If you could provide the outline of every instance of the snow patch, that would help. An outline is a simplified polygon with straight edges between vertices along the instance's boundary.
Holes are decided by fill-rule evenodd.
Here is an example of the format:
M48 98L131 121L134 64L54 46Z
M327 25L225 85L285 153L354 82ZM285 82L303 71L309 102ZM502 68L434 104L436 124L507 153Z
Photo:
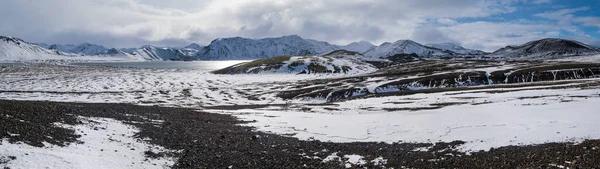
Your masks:
M36 147L24 144L11 144L6 140L2 140L0 146L0 156L15 156L16 159L0 166L14 168L59 168L63 169L98 168L137 168L141 169L158 168L168 168L174 164L175 159L169 158L162 158L154 159L145 157L144 151L161 152L168 151L162 147L148 144L141 140L133 137L138 131L135 127L110 118L84 117L80 117L85 124L80 125L70 126L79 134L83 136L77 140L84 143L72 143L64 147L56 146L48 144L44 147Z

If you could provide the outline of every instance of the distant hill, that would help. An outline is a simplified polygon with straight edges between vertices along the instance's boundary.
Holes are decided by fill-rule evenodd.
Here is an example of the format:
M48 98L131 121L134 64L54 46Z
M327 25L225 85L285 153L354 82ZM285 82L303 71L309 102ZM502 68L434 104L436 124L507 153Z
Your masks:
M494 57L498 57L510 59L554 59L567 57L571 56L575 56L590 55L600 54L600 49L591 46L577 41L571 40L552 38L546 38L525 43L525 44L517 46L507 46L496 51L487 56Z
M435 44L426 44L425 46L451 51L458 54L467 55L478 55L487 54L484 52L479 50L469 49L463 47L459 45L451 43L439 43Z
M318 56L280 56L269 58L252 61L235 65L212 72L218 74L257 74L272 73L295 74L308 74L331 73L351 74L373 72L377 70L374 66L360 60L356 57L358 53L345 51L341 52L337 51L326 55Z
M421 57L445 56L448 55L457 55L453 51L444 50L432 47L425 46L411 40L400 40L393 43L388 42L384 43L379 46L375 47L368 51L363 54L370 57L387 58L399 54L411 54L413 53Z

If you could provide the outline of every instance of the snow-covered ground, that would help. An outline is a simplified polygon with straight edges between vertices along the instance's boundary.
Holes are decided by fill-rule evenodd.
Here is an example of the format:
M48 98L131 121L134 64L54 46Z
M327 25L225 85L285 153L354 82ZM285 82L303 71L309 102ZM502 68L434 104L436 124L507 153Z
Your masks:
M486 150L490 148L509 145L527 145L551 142L579 141L585 139L600 139L600 115L596 109L600 103L600 89L595 86L584 88L572 85L597 83L599 79L578 80L568 84L501 89L484 89L362 99L336 103L332 105L303 105L301 101L285 101L274 96L276 91L281 90L294 81L319 78L328 78L347 75L297 75L275 74L241 75L215 75L203 71L187 70L103 68L43 67L31 67L27 69L0 69L0 99L69 101L74 102L108 102L200 108L206 106L262 104L290 104L290 107L270 107L258 109L228 110L205 110L210 112L232 114L242 119L257 120L257 122L248 124L262 131L286 134L294 133L296 138L341 142L366 141L399 142L431 142L461 140L468 142L459 148L464 151ZM561 89L544 89L553 86L561 86Z
M134 138L134 134L139 131L134 126L128 125L116 120L107 118L94 118L80 117L84 124L80 125L70 126L62 124L62 126L74 129L77 133L83 135L78 140L84 143L73 143L64 147L56 146L46 143L44 148L31 146L26 144L11 144L6 140L0 140L0 157L5 157L12 156L16 158L5 164L0 164L0 167L8 167L16 169L49 168L73 169L86 168L137 168L141 169L158 168L168 168L174 164L174 159L166 158L159 158L157 159L145 157L144 152L151 151L156 153L166 151L164 148L158 146L146 144L144 141Z
M561 59L557 59L557 61L570 61L587 62L600 62L600 54L596 55L586 56L579 56L569 57Z
M23 100L47 100L73 102L111 103L157 104L166 106L185 107L193 107L217 105L264 104L280 104L285 103L283 100L267 95L259 100L250 100L242 95L273 93L277 90L268 90L284 85L278 83L300 80L346 76L342 74L321 74L299 75L277 74L245 75L216 75L200 70L148 69L110 68L88 67L58 67L48 66L33 67L15 72L7 69L0 75L0 99Z
M450 142L456 140L462 140L468 142L459 148L463 151L469 151L488 150L493 147L512 145L527 145L551 142L578 141L586 139L600 139L600 115L597 110L597 104L600 104L600 89L592 89L582 90L575 88L568 89L540 90L529 90L500 93L470 93L450 92L364 99L342 102L332 106L309 106L312 110L308 112L296 110L290 110L286 111L265 109L261 110L241 110L233 111L234 115L247 120L255 120L259 122L247 124L256 127L260 130L282 134L295 134L294 136L304 140L315 139L325 141L341 142L370 141L377 142L381 141L390 143L399 141L406 142ZM450 105L432 110L439 105Z

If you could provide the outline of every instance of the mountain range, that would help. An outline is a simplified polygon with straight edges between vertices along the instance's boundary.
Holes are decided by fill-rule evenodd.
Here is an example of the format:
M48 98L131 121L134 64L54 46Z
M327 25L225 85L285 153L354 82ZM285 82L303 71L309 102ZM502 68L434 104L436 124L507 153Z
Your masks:
M415 54L422 58L431 59L459 57L463 56L514 59L533 59L556 58L568 56L600 54L600 49L583 43L571 40L546 38L517 46L508 46L491 53L486 53L479 50L467 49L459 45L448 43L431 44L423 45L411 40L399 40L392 43L387 42L377 46L365 41L354 42L344 46L331 44L327 42L307 39L294 35L280 37L256 39L237 37L215 39L208 46L203 46L193 43L184 47L158 47L147 45L137 48L107 48L101 45L86 43L75 45L70 44L64 45L56 44L30 43L17 38L0 36L0 60L7 60L2 58L38 59L52 55L75 57L80 56L91 56L112 57L139 60L251 60L269 58L276 56L289 55L297 56L318 55L337 50L355 51L369 58L386 58L400 54Z

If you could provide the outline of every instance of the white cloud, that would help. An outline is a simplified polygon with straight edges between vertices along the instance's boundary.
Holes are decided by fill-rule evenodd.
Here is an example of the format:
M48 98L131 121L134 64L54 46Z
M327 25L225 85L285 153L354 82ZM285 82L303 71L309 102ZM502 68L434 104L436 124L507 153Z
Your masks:
M553 20L557 22L553 27L559 27L563 30L573 34L570 38L594 45L600 45L600 39L594 38L582 31L578 25L589 26L600 28L600 17L591 16L577 16L573 14L581 11L587 11L591 9L590 7L580 7L578 8L570 8L553 11L536 14L534 16L543 18Z
M453 25L457 24L457 21L453 20L454 19L442 18L438 18L436 22L443 25Z
M436 0L408 0L404 1L388 0L375 1L359 0L331 0L327 1L311 0L260 0L203 1L181 0L166 1L152 0L47 0L43 1L25 0L0 0L0 18L5 24L0 25L0 32L33 41L40 41L52 43L77 43L85 41L113 46L125 45L132 46L148 43L158 44L173 43L179 45L190 42L209 43L213 38L235 36L254 37L277 36L292 34L298 34L304 37L330 41L337 43L346 43L356 40L367 40L376 43L409 37L415 29L431 19L444 18L448 20L465 17L485 17L514 10L506 0L462 0L458 1Z
M552 0L533 0L534 5L535 4L539 4L552 3Z
M558 21L558 23L564 26L565 25L571 26L574 24L581 24L585 26L591 26L600 28L600 17L590 16L576 16L572 13L575 13L581 11L586 11L592 9L589 7L582 7L578 8L574 8L557 10L558 11L546 12L533 15L535 16Z
M156 0L3 0L0 3L0 33L23 38L35 42L60 43L80 43L85 42L96 43L112 47L135 47L145 44L177 46L195 42L201 44L207 44L215 38L237 36L257 38L297 34L303 37L343 44L361 40L369 41L375 44L402 39L413 39L423 43L438 41L447 41L465 44L487 50L533 38L533 36L517 37L504 35L511 35L511 30L501 29L505 26L516 27L512 34L525 34L550 28L526 23L489 23L485 22L459 23L458 19L465 18L478 19L512 12L517 9L514 5L522 0L397 0L272 0L231 0L227 1L215 0L174 0L168 1Z
M586 26L592 26L600 28L600 17L578 17L577 19L576 17L576 22L578 22Z
M455 41L465 47L470 48L479 49L490 52L509 45L515 45L542 38L553 34L553 32L557 32L561 29L550 25L540 24L503 23L483 22L473 22L471 23L464 23L451 26L436 28L444 35L446 35L450 42ZM414 39L421 39L417 35Z
M533 15L535 16L548 19L557 20L566 20L570 19L574 17L573 13L581 11L585 11L591 9L588 7L578 7L580 8L575 8L563 9L555 11L547 12L537 14Z

